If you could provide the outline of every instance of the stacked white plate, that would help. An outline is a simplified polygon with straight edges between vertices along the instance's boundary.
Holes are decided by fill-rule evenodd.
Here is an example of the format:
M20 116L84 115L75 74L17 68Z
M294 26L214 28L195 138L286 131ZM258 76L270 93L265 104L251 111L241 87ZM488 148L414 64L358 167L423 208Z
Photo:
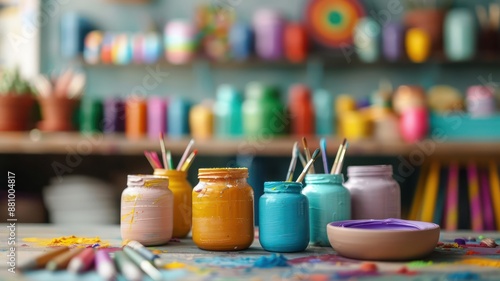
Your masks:
M49 212L50 222L58 224L109 224L118 223L119 219L119 215L116 196L113 187L104 182L94 178L83 176L64 176L61 181L56 178L51 180L51 184L43 190L44 201Z

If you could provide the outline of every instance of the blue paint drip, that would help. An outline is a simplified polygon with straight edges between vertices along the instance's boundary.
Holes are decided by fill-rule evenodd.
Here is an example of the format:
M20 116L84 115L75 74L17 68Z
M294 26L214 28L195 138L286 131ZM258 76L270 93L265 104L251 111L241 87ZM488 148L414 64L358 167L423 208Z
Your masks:
M270 256L262 256L255 261L254 266L258 268L267 268L280 267L284 267L288 266L287 259L281 254L273 254Z
M454 273L451 273L446 276L446 280L451 281L473 280L481 280L480 275L477 274L472 272L458 272Z

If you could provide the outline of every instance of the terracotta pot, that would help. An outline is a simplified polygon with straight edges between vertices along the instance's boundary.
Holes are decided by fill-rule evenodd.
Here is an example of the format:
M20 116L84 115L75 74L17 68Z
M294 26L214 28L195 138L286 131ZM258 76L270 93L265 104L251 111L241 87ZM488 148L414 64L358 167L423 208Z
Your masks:
M43 131L69 131L74 130L73 121L73 117L75 110L79 103L79 99L69 99L65 97L50 97L48 98L39 98L40 108L42 117L42 121L39 122L37 127Z
M405 25L409 28L417 28L421 29L425 31L429 34L431 38L432 46L433 50L441 51L443 43L443 25L445 14L445 12L441 10L427 9L420 9L407 12L404 19Z
M0 94L0 131L21 131L30 129L30 127L32 120L32 110L34 103L34 99L31 95L27 94L17 95L19 94L8 94L6 95Z

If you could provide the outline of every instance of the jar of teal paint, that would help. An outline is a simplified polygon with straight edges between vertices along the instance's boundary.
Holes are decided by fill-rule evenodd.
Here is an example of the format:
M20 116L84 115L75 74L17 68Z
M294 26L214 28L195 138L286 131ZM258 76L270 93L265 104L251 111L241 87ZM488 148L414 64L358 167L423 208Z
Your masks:
M310 241L313 245L320 246L330 246L326 229L328 223L336 221L349 220L351 217L351 198L348 189L343 186L344 179L342 174L308 174L305 178L306 187L301 192L308 198L309 204L309 219Z
M230 85L225 84L218 87L217 94L217 99L214 107L215 121L215 131L217 136L222 137L236 137L242 135L242 98L240 93L237 89Z
M309 243L309 207L307 197L301 194L302 184L297 182L264 182L264 195L261 196L259 202L259 238L261 245L266 251L277 252L299 252L305 250Z
M244 135L248 136L257 137L272 136L284 134L287 128L289 122L288 121L286 111L284 106L280 99L279 92L276 88L255 82L251 82L246 88L245 95L245 100L243 104L243 127Z

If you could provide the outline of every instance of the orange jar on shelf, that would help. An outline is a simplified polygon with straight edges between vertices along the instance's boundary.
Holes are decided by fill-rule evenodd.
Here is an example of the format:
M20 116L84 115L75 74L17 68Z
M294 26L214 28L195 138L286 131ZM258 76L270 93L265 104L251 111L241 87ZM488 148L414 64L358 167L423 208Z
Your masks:
M252 243L254 239L254 199L252 187L247 183L248 173L248 168L204 168L199 170L199 182L192 191L193 211L193 216L192 237L195 244L200 248L204 250L224 251L239 250L247 249Z
M125 113L125 133L126 137L134 139L141 138L145 136L147 132L147 107L146 100L138 97L131 97L126 100Z
M185 238L191 229L192 221L192 199L191 194L192 190L192 186L187 179L187 173L183 171L159 169L155 169L154 174L156 176L164 176L169 178L169 188L173 194L173 230L172 237L177 238Z

